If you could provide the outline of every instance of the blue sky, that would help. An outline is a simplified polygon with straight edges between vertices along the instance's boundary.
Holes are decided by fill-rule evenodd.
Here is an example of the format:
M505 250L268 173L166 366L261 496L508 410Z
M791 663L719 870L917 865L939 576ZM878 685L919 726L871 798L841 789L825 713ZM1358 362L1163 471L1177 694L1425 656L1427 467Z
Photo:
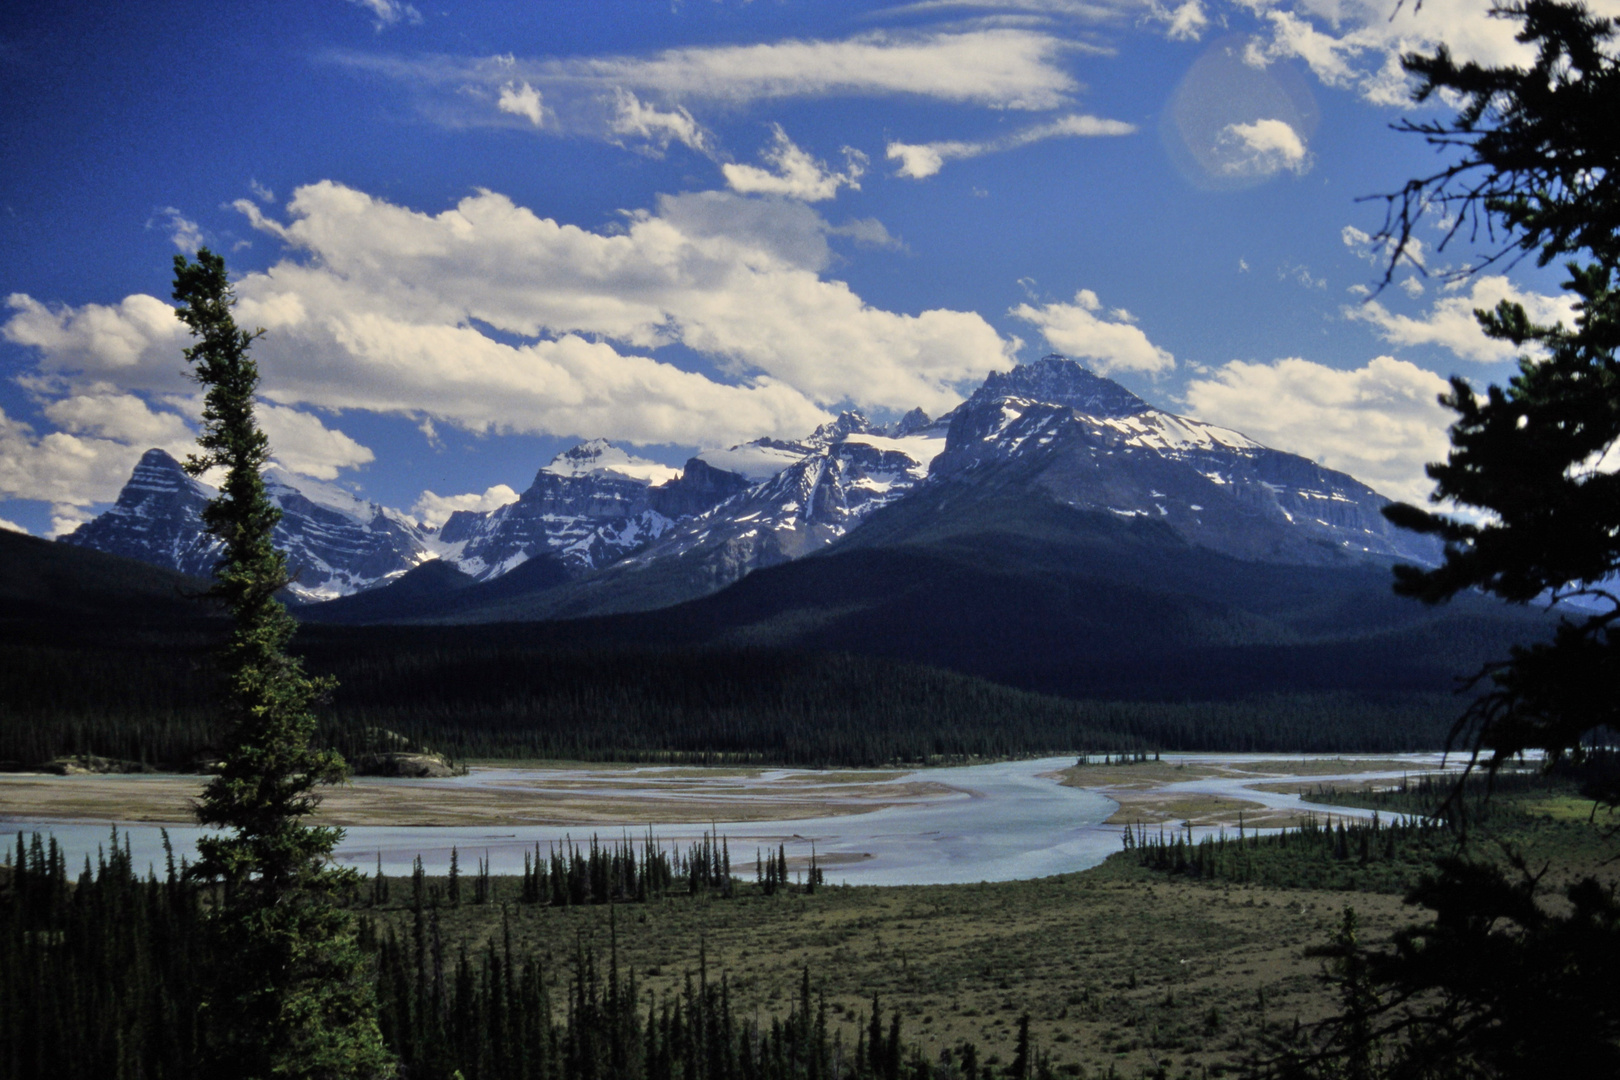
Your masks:
M1419 10L1371 0L928 0L903 5L799 0L407 4L392 0L306 0L294 3L7 4L0 29L0 521L47 536L103 510L149 445L184 453L198 407L181 358L183 330L167 311L172 256L204 244L225 255L239 286L239 321L262 328L263 420L285 467L429 519L511 498L561 448L600 435L677 466L693 451L765 435L799 437L844 407L886 420L914 406L942 413L992 370L1060 350L1117 379L1158 406L1225 425L1352 473L1393 497L1423 497L1422 462L1444 455L1447 414L1433 402L1445 375L1500 381L1512 358L1476 331L1470 309L1516 295L1543 319L1566 314L1556 274L1523 265L1449 283L1443 275L1481 253L1460 243L1436 252L1444 221L1423 225L1422 262L1369 299L1384 265L1368 239L1383 221L1378 195L1436 163L1432 150L1388 125L1414 112L1392 57L1445 40L1462 56L1500 64L1520 57L1510 24L1488 18L1484 0L1427 0Z

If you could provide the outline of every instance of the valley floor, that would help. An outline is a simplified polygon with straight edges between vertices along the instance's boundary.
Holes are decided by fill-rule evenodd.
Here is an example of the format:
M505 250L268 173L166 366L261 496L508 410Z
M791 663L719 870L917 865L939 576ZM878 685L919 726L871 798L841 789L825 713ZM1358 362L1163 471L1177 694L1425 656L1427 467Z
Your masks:
M1347 904L1356 907L1366 940L1380 940L1415 916L1394 896L1171 881L1111 863L1091 871L1032 881L950 886L824 888L812 895L740 896L729 901L682 898L615 908L506 907L515 950L550 954L552 979L568 978L578 942L595 948L603 961L616 934L621 968L633 967L643 988L669 1000L706 964L711 981L726 977L735 1014L764 1020L785 1015L796 998L803 970L827 1001L829 1021L851 1053L877 993L885 1016L898 1008L904 1037L936 1061L941 1051L972 1040L981 1059L1004 1066L1012 1060L1019 1018L1028 1012L1032 1037L1060 1075L1103 1076L1111 1066L1127 1078L1164 1067L1169 1076L1219 1074L1261 1048L1263 1030L1283 1030L1330 1014L1338 1003L1319 977L1323 962L1305 956L1305 948L1328 942ZM487 906L440 909L443 937L477 955L486 942L502 943L502 908ZM408 936L411 913L404 907L380 919Z
M846 1054L853 1054L878 996L885 1028L897 1009L903 1042L935 1061L971 1042L999 1074L1013 1060L1020 1018L1028 1015L1033 1045L1057 1077L1203 1077L1235 1072L1297 1026L1335 1014L1341 1002L1310 949L1330 942L1348 906L1358 912L1360 941L1376 946L1427 913L1403 904L1398 895L1454 840L1440 829L1390 830L1392 816L1428 811L1449 779L1384 788L1422 763L1410 758L1343 760L1207 756L1126 763L1027 762L978 767L1065 799L1106 791L1116 855L1083 872L977 884L790 888L765 896L733 835L735 895L725 899L709 892L595 906L521 902L524 884L515 878L471 878L474 848L464 847L458 904L445 877L397 877L361 883L365 937L486 965L503 953L542 958L560 1022L578 961L589 952L605 972L612 954L620 972L634 971L642 996L673 1003L697 980L724 981L732 1014L768 1027L793 1009L805 974ZM1607 885L1616 881L1612 814L1594 819L1572 782L1528 773L1502 779L1473 851L1489 858L1507 838L1556 883L1597 868ZM971 796L912 791L916 773L701 772L662 770L672 814L684 795L727 785L792 803L894 790L925 800L940 797L972 805ZM1386 830L1372 846L1343 842L1345 830L1308 830L1289 843L1235 839L1235 810L1222 799L1265 806L1303 791L1351 810L1382 808ZM1159 835L1154 820L1172 814L1192 816L1226 840L1219 858L1162 869L1117 846L1125 822L1138 822L1142 838ZM558 786L629 783L645 770L578 768L551 772ZM9 801L23 792L65 790L90 778L8 778L0 782ZM1337 879L1355 889L1261 886L1283 861L1309 886ZM119 777L126 790L171 791L175 778ZM468 789L499 788L515 771L463 782ZM437 783L388 781L404 791L439 790ZM1336 832L1342 851L1325 855ZM1089 790L1065 792L1058 781Z

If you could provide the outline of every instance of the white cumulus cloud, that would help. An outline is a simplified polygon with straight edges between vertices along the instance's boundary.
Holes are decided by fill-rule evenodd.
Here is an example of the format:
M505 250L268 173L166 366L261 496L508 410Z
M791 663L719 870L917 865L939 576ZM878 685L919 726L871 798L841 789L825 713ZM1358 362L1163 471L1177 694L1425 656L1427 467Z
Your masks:
M1480 362L1498 362L1512 359L1520 353L1511 343L1486 337L1473 312L1492 309L1503 299L1521 304L1533 322L1544 324L1562 323L1573 327L1575 316L1575 299L1568 295L1549 296L1521 291L1504 276L1490 275L1473 279L1468 294L1438 297L1426 317L1418 318L1394 314L1376 299L1343 308L1346 317L1373 325L1381 338L1392 344L1404 346L1438 345L1462 359Z
M623 88L615 88L615 112L609 123L609 130L613 135L637 137L661 149L673 142L679 142L695 150L702 151L707 149L708 137L689 111L680 107L664 110L643 102L633 93Z
M244 201L250 219L293 249L280 262L238 280L238 322L269 331L255 346L266 398L277 405L326 411L371 410L481 430L611 438L640 444L727 445L762 435L797 436L817 425L838 405L942 411L957 403L963 384L1012 365L1011 346L977 313L937 309L908 314L878 309L823 272L831 262L827 223L803 202L712 192L670 197L599 233L541 217L498 193L480 192L437 214L416 211L325 181L296 190L283 224ZM116 305L69 308L15 295L0 334L35 350L41 378L78 384L94 378L149 395L191 391L179 353L187 338L167 303L136 295ZM367 461L368 449L311 428L302 467L323 475ZM648 355L672 343L707 358L708 370L690 370Z
M1258 66L1279 58L1302 60L1325 85L1355 89L1366 101L1388 106L1408 105L1411 83L1398 60L1408 52L1431 53L1443 42L1459 62L1473 61L1485 65L1525 65L1533 59L1532 49L1514 39L1520 22L1491 16L1495 0L1433 0L1395 5L1379 0L1240 0L1240 5L1258 14L1263 26L1248 48L1247 59ZM1587 7L1597 15L1620 16L1620 0L1589 0Z
M142 449L153 447L188 450L194 439L193 431L184 418L170 411L155 411L139 396L121 392L106 383L82 392L48 402L43 409L45 416L62 430L76 435L115 440Z
M1228 172L1244 175L1267 176L1286 170L1301 176L1310 170L1311 159L1303 139L1286 121L1268 118L1249 123L1227 124L1217 140L1228 151L1222 167Z
M53 504L53 537L71 529L90 516L85 506L114 500L147 446L95 434L96 422L91 421L86 432L56 431L40 434L30 425L0 412L0 497L42 501ZM164 448L185 453L188 444L170 444Z
M474 493L446 496L440 496L430 490L423 490L410 510L422 524L436 528L444 523L454 512L465 511L485 513L518 500L520 494L506 484L496 484L480 494Z
M1167 36L1172 40L1185 41L1198 40L1210 22L1209 16L1200 0L1188 0L1173 6L1160 3L1156 0L1151 0L1149 11L1152 18L1165 25Z
M269 439L275 461L289 471L322 480L335 480L341 471L367 464L375 459L374 452L339 430L329 428L316 415L289 407L261 401L255 411L260 425Z
M175 389L190 385L180 351L188 335L169 304L146 294L134 294L115 305L86 304L78 308L48 306L24 294L12 294L6 303L14 314L0 327L0 334L12 343L36 348L42 369L48 373L70 372L113 380L124 386Z
M1026 303L1010 309L1010 315L1036 325L1051 348L1072 357L1088 359L1099 372L1134 371L1153 374L1165 373L1176 365L1171 353L1154 345L1125 311L1104 312L1100 300L1092 290L1081 289L1072 303L1051 303L1037 307Z
M722 164L722 172L729 186L738 193L779 195L808 202L821 201L833 198L841 186L859 190L859 179L864 172L867 156L856 150L845 146L846 168L841 172L834 171L794 143L777 123L773 128L773 141L761 155L770 168L732 163Z
M1191 416L1243 432L1267 445L1305 456L1351 475L1389 497L1422 504L1433 488L1423 471L1424 464L1445 458L1449 445L1447 430L1455 416L1436 399L1450 387L1440 376L1408 362L1381 355L1356 370L1341 370L1296 357L1267 364L1233 361L1189 383L1184 397Z
M543 126L544 113L541 93L526 81L519 83L508 83L500 88L497 104L498 110L527 119L536 127Z

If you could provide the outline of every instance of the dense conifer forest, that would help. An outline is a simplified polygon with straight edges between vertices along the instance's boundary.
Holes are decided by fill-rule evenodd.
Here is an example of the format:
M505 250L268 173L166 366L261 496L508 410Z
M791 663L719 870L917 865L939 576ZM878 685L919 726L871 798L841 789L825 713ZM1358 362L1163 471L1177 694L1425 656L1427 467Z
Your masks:
M495 904L494 880L481 872L468 890L456 874L429 882L418 863L404 905L389 905L390 882L380 874L371 880L369 902L349 898L361 911L360 940L376 984L380 1026L404 1076L441 1080L816 1080L995 1080L970 1041L946 1063L928 1061L902 1037L902 1018L873 999L867 1030L850 1046L833 1030L807 968L785 1017L748 1017L733 1009L726 977L701 965L678 994L661 998L640 992L635 971L622 971L613 941L604 956L576 941L566 963L554 965L514 946L502 903L504 934L478 948L445 938L439 917L443 907ZM201 961L199 925L214 893L186 881L184 860L141 878L115 830L98 860L73 876L54 840L19 836L0 875L0 1078L80 1080L205 1076L200 1052L206 1015L195 974ZM653 841L550 850L520 882L498 878L502 888L520 887L517 904L641 903L671 894L729 897L734 887L725 840L710 837L683 853L663 850ZM1054 1075L1029 1044L1026 1019L1017 1054L999 1075L1014 1080ZM791 887L774 857L762 862L760 893L784 888L814 889L817 875Z
M1382 751L1425 749L1441 745L1456 704L1446 695L1289 694L1206 701L1076 701L1022 691L934 668L878 658L741 649L560 650L491 632L365 632L306 629L295 644L312 672L337 676L339 688L323 707L320 739L351 757L373 748L386 731L459 759L532 758L822 765L878 765L1091 750ZM165 628L121 634L102 628L44 626L26 636L9 634L0 664L0 700L6 702L7 723L0 725L0 761L29 766L68 756L93 755L169 768L187 767L217 751L221 737L210 704L214 683L210 635L202 628Z

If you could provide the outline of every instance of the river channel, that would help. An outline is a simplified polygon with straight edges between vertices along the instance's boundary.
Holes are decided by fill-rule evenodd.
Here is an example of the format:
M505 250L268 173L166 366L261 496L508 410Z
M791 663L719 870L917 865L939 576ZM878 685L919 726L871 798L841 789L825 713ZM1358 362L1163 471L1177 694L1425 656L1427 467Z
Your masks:
M1061 785L1055 773L1074 764L1073 756L891 773L863 783L867 791L891 783L897 790L921 782L937 786L926 796L904 798L868 812L767 821L720 821L657 825L653 831L660 844L685 846L709 830L727 838L734 871L751 877L755 849L783 845L793 866L801 866L814 850L828 882L855 885L950 884L1035 878L1089 868L1121 848L1121 826L1105 823L1120 805L1106 791ZM625 800L658 797L659 778L676 770L619 768L600 782L600 795L621 809L612 825L348 826L336 859L370 872L379 860L387 875L407 875L419 856L430 873L445 873L454 846L465 874L484 859L495 874L521 873L525 852L564 842L644 837L648 828L623 825ZM1377 770L1334 773L1318 768L1292 776L1284 768L1263 776L1215 776L1157 784L1155 794L1236 798L1272 809L1301 809L1299 794L1272 790L1291 781L1346 784L1399 778L1403 773L1433 770L1441 765L1440 754L1383 757ZM16 832L52 834L67 853L70 871L108 844L112 821L42 821L14 802L5 801L0 826L14 851ZM559 769L477 769L448 783L461 787L555 783L589 791L594 771ZM117 823L138 868L164 865L159 825ZM768 770L741 782L731 773L727 785L738 809L751 797L748 786L814 779L807 770ZM166 828L176 853L191 856L202 829L172 824ZM1165 761L1201 766L1256 759L1231 755L1165 755ZM1310 810L1353 818L1371 816L1357 808L1312 806ZM1214 831L1214 827L1193 827L1194 837ZM688 779L694 769L677 770Z

